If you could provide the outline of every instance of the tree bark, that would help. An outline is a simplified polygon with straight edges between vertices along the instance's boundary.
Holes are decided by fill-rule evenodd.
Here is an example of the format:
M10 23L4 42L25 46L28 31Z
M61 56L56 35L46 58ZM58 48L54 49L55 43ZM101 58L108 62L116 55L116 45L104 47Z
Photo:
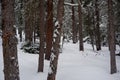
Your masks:
M83 37L82 24L82 12L81 3L82 5L81 0L77 1L79 2L78 10L79 18L79 49L80 51L84 51L83 41Z
M7 80L20 80L19 75L19 68L17 54L17 38L15 36L16 32L15 34L15 26L14 28L15 23L15 19L14 4L14 0L2 0L2 28L3 36L2 34L3 47L3 51L4 67L4 76L5 74L4 79Z
M99 7L98 2L100 0L95 0L95 30L96 36L95 34L96 40L96 47L97 51L101 50L101 46L100 33L99 20L100 22L99 17L99 10L98 5Z
M47 17L46 26L47 24L46 28L47 26L46 35L46 52L45 59L50 60L51 51L52 45L53 31L53 0L48 0L47 3Z
M52 53L50 59L50 64L49 71L48 75L47 80L55 80L57 71L58 60L60 47L60 44L61 30L62 23L64 11L64 0L60 0L58 1L57 14L57 21L55 23L55 27L53 37L53 46L52 50L53 48Z
M73 38L72 36L73 43L76 43L77 41L77 33L76 29L77 31L75 24L75 15L74 6L72 6L72 30ZM71 0L71 3L74 4L74 2L75 1Z
M117 71L116 64L115 51L115 31L113 17L113 13L114 15L113 10L113 5L112 0L108 0L108 36L109 42L110 56L110 60L111 70L111 74L118 72Z
M37 32L39 31L38 24L36 23L40 23L38 21L38 17L39 13L38 15L39 8L36 12L37 7L38 9L38 3L37 5L38 1L37 0L33 0L33 4L34 2L33 7L33 27L34 25L33 30L33 37L34 35L33 40L35 44L36 42L36 38L38 37L38 33Z
M40 0L39 3L38 9L39 11L39 15L40 15L38 20L39 24L38 27L39 25L40 39L40 44L39 57L38 70L38 72L43 72L44 66L44 43L45 31L44 33L45 29L44 31L45 27L45 10L44 3L45 5L45 0Z
M27 44L31 45L33 41L33 32L32 21L31 8L32 4L31 1L27 0L25 0L24 4L25 2L24 8L25 6L25 40L27 43Z
M18 27L18 32L20 40L21 43L22 41L22 37L23 25L23 15L22 11L23 5L23 0L19 0L17 4L18 10L16 13L17 21L16 20Z

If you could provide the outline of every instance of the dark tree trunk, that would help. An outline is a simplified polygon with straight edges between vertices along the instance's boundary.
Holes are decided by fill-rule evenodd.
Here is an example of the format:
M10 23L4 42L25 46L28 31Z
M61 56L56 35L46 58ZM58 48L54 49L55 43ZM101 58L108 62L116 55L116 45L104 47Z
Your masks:
M18 64L17 51L17 38L15 36L16 32L15 34L15 30L13 26L15 25L15 20L14 5L14 0L2 0L2 26L3 34L2 38L3 42L3 50L4 66L4 76L5 74L4 79L7 80L20 80L19 75L19 68Z
M100 0L95 0L95 31L96 35L95 33L96 41L96 47L97 51L101 50L101 44L100 33L99 20L100 22L99 17L99 10L98 5L99 7L98 2Z
M35 25L36 19L35 21L36 17L35 19L36 9L36 2L37 4L36 0L32 0L31 4L29 5L31 5L30 10L30 21L31 33L30 33L32 37L31 36L32 40L32 43L36 42L35 41L35 36L34 38L35 33L34 35L36 24Z
M95 34L94 35L95 31L94 28L95 30L94 21L94 12L92 8L92 11L87 5L87 9L86 7L88 13L86 17L87 19L85 24L84 22L85 26L87 24L86 30L88 34L86 34L90 36L90 39L91 45L92 47L94 51L94 46ZM93 14L91 16L91 10L92 12Z
M24 8L25 6L25 41L30 45L31 45L33 40L32 41L33 37L32 34L33 36L33 28L31 24L32 24L32 20L31 9L32 3L28 0L24 2L25 4Z
M22 12L23 4L23 0L19 0L18 4L19 6L18 7L18 11L16 15L18 19L17 23L18 21L18 32L20 40L21 43L22 41L22 37L23 25L23 16Z
M55 23L55 27L53 37L53 48L52 53L50 59L50 66L48 75L47 80L55 80L57 71L58 60L59 54L60 44L61 30L62 23L64 12L64 0L60 0L58 1L57 14L57 21Z
M73 43L76 43L77 41L77 33L76 29L77 31L75 24L75 15L74 6L72 6L72 35L73 33L72 37ZM74 2L75 1L71 0L71 3L74 4Z
M34 26L33 24L33 37L34 35L33 40L35 44L36 42L36 38L38 37L37 32L39 29L38 28L37 21L39 24L38 19L38 17L39 13L38 15L39 8L36 12L36 10L38 6L39 5L35 5L39 2L36 0L32 1L34 2L33 7L33 20L34 18L33 22Z
M92 20L93 18L92 22L93 24L93 28L90 35L91 39L91 44L94 52L95 49L94 47L95 39L95 23L94 14L94 10L93 13Z
M44 3L45 5L45 0L40 0L39 3L38 9L39 11L39 15L40 15L38 20L39 24L40 40L40 44L39 57L38 70L38 72L43 72L44 66L44 43L45 31L44 33L45 29L44 31L45 27L45 19L44 21L45 17L45 8Z
M118 72L117 71L116 64L115 51L115 31L113 17L113 13L114 15L113 10L113 5L112 0L108 0L108 34L109 32L108 36L109 34L108 40L109 38L109 44L110 54L110 58L111 70L111 74Z
M53 31L53 0L48 0L47 3L47 19L46 24L47 22L46 26L47 24L46 28L47 26L46 35L46 52L45 59L50 60L51 51L52 45Z
M20 26L18 29L19 39L20 37L20 42L22 42L22 28Z
M80 51L84 51L83 41L83 37L82 26L82 11L81 4L81 0L77 1L79 2L78 10L79 18L79 49Z

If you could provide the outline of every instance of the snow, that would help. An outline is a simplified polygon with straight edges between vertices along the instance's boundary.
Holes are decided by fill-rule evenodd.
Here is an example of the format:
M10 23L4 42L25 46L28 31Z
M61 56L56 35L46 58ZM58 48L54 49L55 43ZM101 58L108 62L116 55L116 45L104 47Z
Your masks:
M58 26L59 24L59 22L57 20L55 23L55 26Z
M53 37L57 37L57 34L55 33L54 32ZM54 40L54 42L55 42L55 41Z
M2 48L2 41L0 36L0 80L3 80L4 75L3 74L3 61Z
M54 33L59 35L59 32L56 28L54 32Z
M55 58L56 57L54 53L51 53L51 60L53 61Z
M11 57L12 60L16 59L14 58L16 57Z
M66 5L73 6L78 6L78 4L74 4L65 2L64 4Z
M56 80L119 80L120 78L120 57L116 55L117 67L118 72L115 74L111 75L110 72L110 59L109 52L107 47L102 47L102 50L100 51L93 51L90 44L84 43L85 49L85 51L84 52L80 52L79 49L79 44L72 44L71 42L69 43L65 43L63 49L63 53L60 54L58 64L58 68L56 78ZM43 73L39 73L37 72L38 60L38 54L32 54L24 53L20 48L21 43L19 43L18 46L18 57L20 72L20 80L47 80L47 77L49 69L49 61L46 61L45 59L44 71ZM2 41L0 37L0 80L4 80L3 69L3 62L2 45ZM120 51L119 47L117 47L117 52Z
M51 67L49 67L48 74L52 74L53 72Z

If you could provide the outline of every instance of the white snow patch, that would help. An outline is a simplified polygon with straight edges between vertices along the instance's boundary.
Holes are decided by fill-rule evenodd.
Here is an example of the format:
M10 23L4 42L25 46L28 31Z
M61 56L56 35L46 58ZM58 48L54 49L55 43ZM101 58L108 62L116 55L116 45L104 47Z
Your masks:
M54 34L58 34L59 36L59 31L56 29L55 28Z
M52 74L53 72L51 68L52 67L49 67L48 74Z
M65 2L64 4L66 5L73 6L78 6L80 4L74 4Z
M11 57L12 60L16 59L14 58L16 57Z
M56 56L54 53L51 53L51 60L53 61Z
M59 24L59 22L57 20L55 23L55 26L58 26Z
M55 33L54 32L53 37L57 37L57 34Z
M85 51L84 52L80 52L79 49L79 43L75 44L72 44L71 42L69 43L64 43L63 53L61 54L60 54L58 62L58 68L56 78L56 80L119 80L120 78L120 57L118 56L116 56L117 70L119 71L115 74L111 75L110 72L110 56L109 52L108 47L102 47L102 50L98 52L93 51L91 45L84 43L85 49L84 49ZM37 73L38 64L38 60L39 56L38 54L32 54L24 53L21 49L20 51L21 43L19 43L18 46L18 57L20 73L20 79L23 80L47 80L47 78L48 72L52 72L52 71L49 67L49 61L46 61L45 59L44 72L42 73ZM1 37L0 39L0 74L0 80L4 80L3 65L4 65L3 62L2 43ZM117 47L116 51L120 51L120 48L118 47ZM56 55L53 55L53 59L55 56Z

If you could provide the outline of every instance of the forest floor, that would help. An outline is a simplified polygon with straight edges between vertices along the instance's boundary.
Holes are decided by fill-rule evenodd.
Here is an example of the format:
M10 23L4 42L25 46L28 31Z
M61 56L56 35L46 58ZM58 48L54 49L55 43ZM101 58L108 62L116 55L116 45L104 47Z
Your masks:
M92 50L91 45L84 43L85 49L84 49L85 51L84 52L80 52L79 50L78 43L76 44L72 44L71 42L69 43L65 43L63 47L63 51L64 52L60 53L58 64L58 69L57 73L56 80L120 80L120 56L116 56L117 66L117 73L112 75L110 73L110 55L107 47L102 47L102 50L97 52ZM38 54L31 54L25 53L21 50L20 49L21 43L19 43L18 46L18 56L19 60L20 76L20 80L46 80L48 72L49 65L49 61L46 61L45 59L44 72L42 73L37 73L38 59ZM3 62L2 45L2 41L0 37L0 80L4 80L3 69ZM120 51L120 48L118 48L116 52L118 52L119 49Z

